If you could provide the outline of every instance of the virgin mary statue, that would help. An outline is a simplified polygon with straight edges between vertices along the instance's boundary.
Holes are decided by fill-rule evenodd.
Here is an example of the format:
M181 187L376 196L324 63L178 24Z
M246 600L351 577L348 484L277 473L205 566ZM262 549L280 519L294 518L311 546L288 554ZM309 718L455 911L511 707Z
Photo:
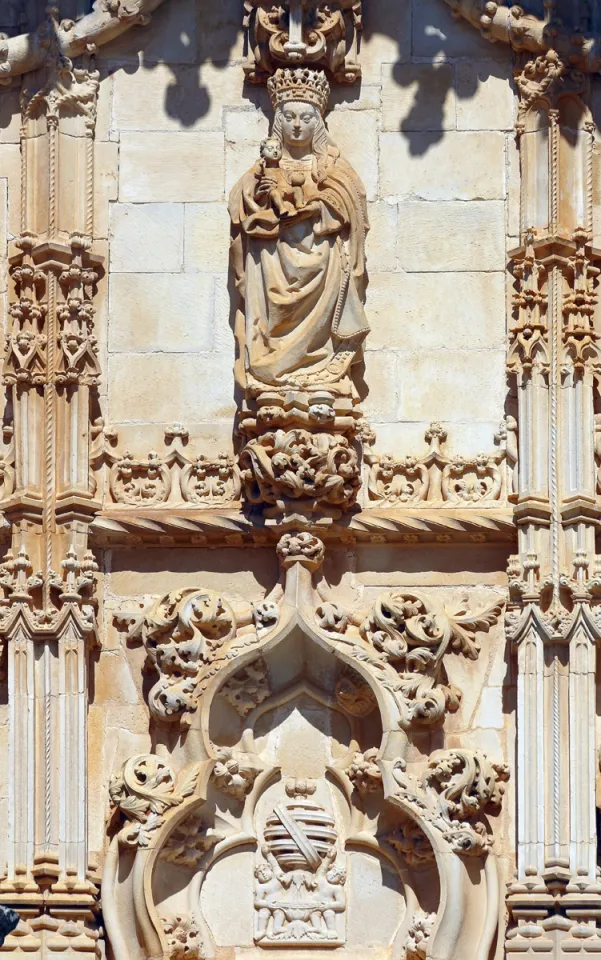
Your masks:
M275 389L328 390L335 394L352 393L349 369L358 359L368 327L364 310L365 270L365 237L368 227L364 187L357 175L330 140L323 117L330 88L323 72L303 68L278 70L267 83L275 113L271 136L261 143L261 157L231 190L229 207L233 230L232 257L240 303L236 326L241 349L242 381L248 396Z

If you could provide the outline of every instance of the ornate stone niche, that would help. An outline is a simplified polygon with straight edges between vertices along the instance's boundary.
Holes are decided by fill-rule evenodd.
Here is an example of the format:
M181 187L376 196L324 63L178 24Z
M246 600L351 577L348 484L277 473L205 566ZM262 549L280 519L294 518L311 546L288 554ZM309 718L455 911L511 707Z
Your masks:
M368 611L347 611L325 598L317 577L325 545L309 532L284 535L278 546L283 578L268 597L252 606L236 605L206 589L176 590L154 603L130 629L130 640L144 643L156 680L148 695L155 753L130 758L111 779L111 842L103 877L103 910L115 958L192 958L243 955L254 958L286 948L287 956L365 956L445 956L488 955L496 930L499 894L491 826L484 813L499 807L507 769L471 749L431 749L442 742L442 723L461 695L447 681L443 657L450 651L473 660L478 654L478 634L493 625L502 609L496 599L484 610L446 609L411 591L384 594Z

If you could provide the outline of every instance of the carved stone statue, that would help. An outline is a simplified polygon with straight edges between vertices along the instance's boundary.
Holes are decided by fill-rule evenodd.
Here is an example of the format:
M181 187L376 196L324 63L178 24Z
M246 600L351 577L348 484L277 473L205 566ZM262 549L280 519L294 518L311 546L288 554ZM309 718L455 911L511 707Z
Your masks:
M275 111L271 137L262 144L261 157L231 190L229 208L233 231L232 254L237 286L241 299L237 320L237 336L241 346L241 378L247 397L271 390L327 390L337 395L353 393L348 376L350 366L358 360L368 327L363 305L366 278L364 244L368 227L364 189L360 179L329 138L324 118L330 88L324 74L307 68L293 69L279 69L267 84Z

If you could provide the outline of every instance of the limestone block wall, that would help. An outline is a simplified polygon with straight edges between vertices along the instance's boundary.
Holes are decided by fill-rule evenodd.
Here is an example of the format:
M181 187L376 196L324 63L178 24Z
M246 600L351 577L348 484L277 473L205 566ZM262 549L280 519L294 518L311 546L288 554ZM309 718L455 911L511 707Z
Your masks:
M440 420L448 431L447 451L470 455L493 447L493 436L505 411L506 249L517 241L519 190L511 64L502 50L487 43L436 0L398 0L392 18L388 0L370 3L361 47L362 85L333 91L328 129L366 185L369 213L367 314L371 327L360 386L363 410L377 433L376 450L401 456L424 450L423 432L432 420ZM244 51L239 0L169 0L149 23L100 48L95 61L101 77L95 133L95 248L106 256L108 269L95 301L101 382L99 415L119 433L119 447L141 455L162 446L164 427L183 421L198 450L231 449L236 400L233 373L234 346L228 273L229 223L226 198L234 182L254 163L271 114L265 89L243 86ZM128 756L151 749L140 649L128 649L112 615L135 608L174 587L204 585L250 601L270 590L278 575L273 549L246 554L231 548L226 555L194 550L104 551L102 558L101 650L95 654L89 723L90 853L101 863L104 852L109 777ZM506 551L474 561L466 573L454 559L447 570L435 552L417 547L389 570L381 548L339 556L334 581L354 605L397 583L460 587L503 588ZM508 684L497 639L478 664L478 675L457 684L474 693L450 721L449 732L469 730L470 744L501 759L512 751L503 684ZM19 93L10 89L0 97L0 252L20 231ZM7 259L0 256L0 309L5 320L8 284ZM7 783L1 781L0 816L5 820ZM6 738L7 707L1 704L0 738ZM0 859L7 837L0 831Z
M505 250L517 233L518 169L513 131L514 111L510 61L433 0L427 4L398 3L391 19L386 3L371 4L361 47L362 87L336 90L328 120L330 132L366 184L372 230L368 240L369 281L367 311L372 331L367 343L362 389L365 413L378 432L378 448L397 454L422 451L424 428L437 418L449 429L449 451L470 454L490 448L505 404ZM229 226L225 200L236 179L253 164L270 115L265 89L243 87L241 68L243 50L238 3L230 0L215 9L179 0L158 11L151 25L102 48L101 98L105 123L96 136L107 168L105 200L110 201L110 262L105 416L139 452L160 443L161 427L179 418L199 441L229 447L235 405L231 357L233 348L227 274Z

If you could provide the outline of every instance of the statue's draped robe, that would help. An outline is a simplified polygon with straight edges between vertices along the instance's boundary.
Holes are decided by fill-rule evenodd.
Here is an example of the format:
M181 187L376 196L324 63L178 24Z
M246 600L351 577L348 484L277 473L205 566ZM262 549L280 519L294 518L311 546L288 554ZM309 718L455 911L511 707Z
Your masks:
M267 196L256 197L257 178L254 169L245 174L231 191L229 211L233 227L232 253L237 285L243 304L243 322L237 332L243 335L245 371L254 379L272 386L329 383L341 378L358 356L362 341L368 330L363 304L365 281L365 259L364 244L367 227L367 214L364 189L357 175L335 148L329 147L325 180L317 183L315 159L309 193L318 201L319 213L304 219L296 218L280 221ZM339 319L334 323L338 303Z

